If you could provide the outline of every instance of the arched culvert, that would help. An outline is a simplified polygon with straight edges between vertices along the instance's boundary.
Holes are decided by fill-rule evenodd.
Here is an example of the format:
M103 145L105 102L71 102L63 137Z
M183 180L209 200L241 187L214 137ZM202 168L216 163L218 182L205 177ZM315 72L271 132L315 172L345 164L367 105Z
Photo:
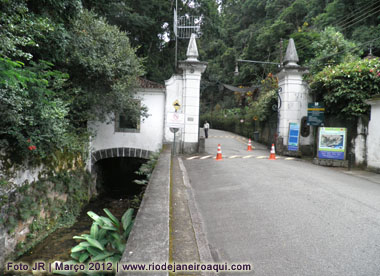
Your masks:
M141 192L142 186L135 183L134 182L135 179L139 179L143 178L135 173L140 167L144 163L148 160L140 158L120 157L116 157L112 158L101 159L94 164L94 172L97 176L97 190L101 193L103 193L110 197L118 199L132 197L139 194Z

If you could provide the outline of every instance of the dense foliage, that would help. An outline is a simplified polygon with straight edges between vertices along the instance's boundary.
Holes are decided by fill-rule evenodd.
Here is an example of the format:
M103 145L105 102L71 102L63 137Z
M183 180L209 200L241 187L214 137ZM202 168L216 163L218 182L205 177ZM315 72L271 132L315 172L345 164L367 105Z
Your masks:
M344 63L331 67L327 67L313 78L311 85L312 91L317 95L318 99L324 102L328 113L333 114L339 117L347 119L354 119L359 117L368 113L369 109L369 105L364 102L376 94L380 94L380 59L366 59L358 61Z
M105 120L109 112L128 112L131 118L138 117L145 112L133 99L133 92L137 82L137 77L143 74L142 61L136 55L136 50L131 46L127 34L94 13L84 9L80 0L43 1L0 0L0 37L1 41L0 50L0 146L7 149L14 161L21 161L27 158L31 160L43 160L53 155L58 151L81 152L87 149L86 142L88 137L86 124L88 120Z
M299 65L309 67L310 74L306 77L308 81L315 82L314 77L326 67L332 67L345 63L352 64L366 56L371 48L374 55L380 55L380 39L378 31L380 27L379 12L380 3L366 0L354 1L332 0L327 1L315 0L306 1L302 0L224 0L219 2L219 12L215 13L206 10L214 8L208 4L213 1L198 1L198 13L209 14L203 25L203 31L205 35L200 38L200 47L201 59L209 62L208 68L204 77L201 101L201 111L208 114L217 114L217 108L222 107L224 114L237 107L246 113L254 113L260 110L268 110L270 116L275 116L275 111L270 109L272 102L260 100L248 107L241 108L238 101L229 100L235 97L234 92L229 92L229 98L226 98L226 91L219 90L218 83L223 83L246 86L259 85L269 72L275 74L278 70L277 65L237 62L236 59L274 62L279 63L283 57L289 37L294 39L299 57ZM342 110L346 114L343 106L338 109L336 105L331 113L338 114ZM371 95L374 91L364 91L361 93ZM233 74L238 64L239 74ZM355 80L361 82L370 81L367 79ZM323 96L319 95L319 99L323 100ZM323 79L319 78L320 86ZM365 106L364 101L360 104ZM370 86L366 84L362 87Z
M0 110L0 146L12 149L14 158L22 159L28 156L41 160L58 151L81 151L85 148L87 120L96 119L104 120L110 111L127 111L132 119L145 111L133 99L136 77L145 74L146 78L163 83L174 71L175 38L172 30L175 1L149 0L138 1L128 0L0 0ZM202 79L201 113L211 113L240 107L241 112L262 118L259 113L264 111L272 117L271 109L273 95L262 92L269 99L257 98L258 93L253 91L253 96L242 95L246 100L243 104L233 92L220 89L221 83L245 86L260 85L269 73L275 74L278 69L276 65L236 62L237 58L280 63L289 38L294 38L301 65L309 67L311 73L308 78L314 87L324 85L319 73L329 66L333 67L343 63L350 66L367 55L370 46L374 55L380 55L379 19L380 3L367 0L352 1L336 0L178 0L178 15L201 15L201 36L198 43L201 60L209 62L207 70ZM185 58L187 40L179 39L179 59ZM326 84L330 89L328 94L317 96L328 101L331 94L331 84ZM234 74L236 64L239 69L239 75ZM357 79L359 83L370 79ZM257 102L247 104L250 99ZM358 114L353 107L354 117ZM371 90L368 94L377 93ZM370 84L362 84L365 88Z

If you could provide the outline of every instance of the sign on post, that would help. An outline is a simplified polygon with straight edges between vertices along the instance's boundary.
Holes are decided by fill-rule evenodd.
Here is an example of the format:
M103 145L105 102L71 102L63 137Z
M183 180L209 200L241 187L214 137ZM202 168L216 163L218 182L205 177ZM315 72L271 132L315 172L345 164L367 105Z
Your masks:
M307 116L307 125L314 126L323 126L324 124L324 115L325 109L323 103L315 102L313 103L308 103Z
M289 123L289 129L288 146L288 150L291 151L298 151L299 147L299 141L300 125L297 123Z
M185 117L183 113L172 112L168 112L167 115L167 126L170 128L183 128L184 126L184 119Z
M324 159L328 159L345 160L346 142L346 136L347 132L346 128L334 128L320 127L319 130L318 156L318 158Z

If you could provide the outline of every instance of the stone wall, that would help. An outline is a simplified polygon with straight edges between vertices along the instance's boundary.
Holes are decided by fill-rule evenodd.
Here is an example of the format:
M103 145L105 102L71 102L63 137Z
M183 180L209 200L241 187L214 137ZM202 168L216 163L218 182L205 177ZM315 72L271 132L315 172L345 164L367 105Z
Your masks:
M164 145L163 150L154 169L136 217L133 228L129 236L126 247L120 263L150 263L152 262L160 264L169 262L169 242L170 184L171 156L171 145ZM117 276L132 275L153 275L152 273L144 272L123 271L116 274ZM155 271L154 275L168 276L168 272L164 271L159 272Z
M367 102L371 105L371 114L369 123L368 127L367 148L366 156L367 158L367 164L368 168L375 171L380 172L380 95Z
M6 260L15 258L30 248L36 243L41 240L58 227L74 223L76 217L80 212L82 206L88 202L90 198L96 194L95 183L89 173L85 171L81 162L71 160L69 168L68 163L53 166L45 165L32 166L26 163L19 165L11 164L9 159L3 158L0 167L0 272Z

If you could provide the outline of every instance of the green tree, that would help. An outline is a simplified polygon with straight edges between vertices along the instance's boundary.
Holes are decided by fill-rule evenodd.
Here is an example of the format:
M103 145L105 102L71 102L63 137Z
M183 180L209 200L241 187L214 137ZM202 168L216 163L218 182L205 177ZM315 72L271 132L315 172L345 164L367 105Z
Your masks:
M326 66L339 64L339 63L351 61L357 59L361 55L361 51L355 44L355 43L345 39L343 35L332 27L327 27L321 34L319 39L314 41L311 46L315 53L315 57L310 60L308 66L310 66L310 72L314 74L322 70Z
M135 55L135 49L131 47L127 35L116 27L106 23L105 19L97 17L93 12L84 10L80 17L75 18L72 23L71 34L72 39L70 43L69 69L72 83L75 85L71 97L73 97L73 111L75 115L74 119L86 122L87 120L94 119L105 120L108 113L115 112L122 112L127 110L137 116L140 112L133 98L133 90L136 86L138 76L143 73L141 62Z
M32 67L26 67L20 62L14 62L8 59L0 58L0 144L9 148L14 159L20 160L26 156L38 156L43 158L58 149L62 150L69 145L72 141L68 138L70 130L69 123L67 119L68 107L68 103L62 100L58 95L63 93L63 85L68 76L58 71L51 71L51 64L44 62L38 64L32 63Z
M106 18L108 22L112 25L118 26L121 30L127 33L130 39L130 43L136 50L136 55L144 59L145 77L153 81L162 82L170 77L174 71L174 34L172 33L173 11L174 6L172 1L150 0L142 0L138 1L130 0L83 0L84 6L88 9L94 10L98 14ZM181 10L184 6L182 1L178 1Z
M0 38L3 42L0 46L0 99L0 143L13 153L12 157L21 159L31 155L36 159L46 158L57 150L73 151L82 150L83 138L87 131L86 122L91 119L105 119L107 112L128 112L131 118L140 117L141 109L132 96L138 76L142 74L142 61L136 57L135 49L131 47L127 35L94 14L83 9L81 1L77 0L38 1L32 0L1 0L0 5Z

